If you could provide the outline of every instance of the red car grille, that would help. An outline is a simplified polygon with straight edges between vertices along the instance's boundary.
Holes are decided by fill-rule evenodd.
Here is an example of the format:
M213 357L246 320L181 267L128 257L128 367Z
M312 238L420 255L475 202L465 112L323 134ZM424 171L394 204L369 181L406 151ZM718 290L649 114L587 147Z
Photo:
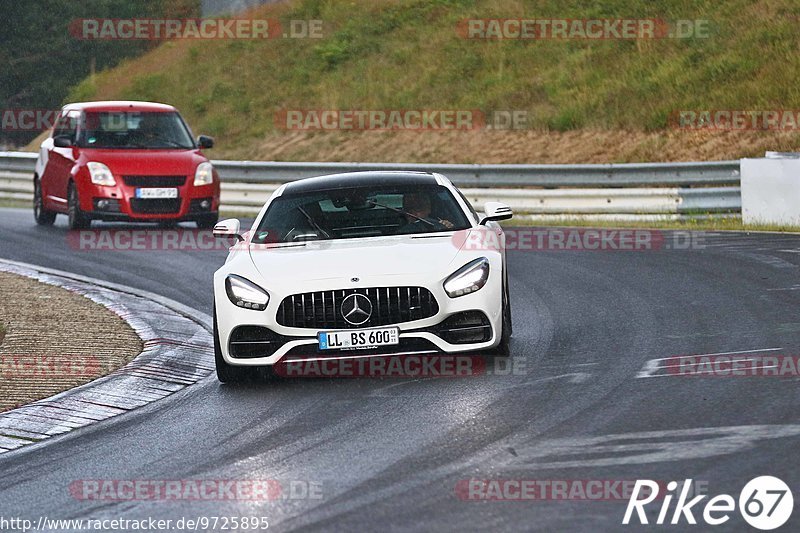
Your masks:
M181 203L181 198L159 199L138 199L132 198L130 201L131 209L134 213L149 214L173 214L180 211Z
M135 187L180 187L184 185L186 181L186 176L139 176L130 175L121 177L126 186Z

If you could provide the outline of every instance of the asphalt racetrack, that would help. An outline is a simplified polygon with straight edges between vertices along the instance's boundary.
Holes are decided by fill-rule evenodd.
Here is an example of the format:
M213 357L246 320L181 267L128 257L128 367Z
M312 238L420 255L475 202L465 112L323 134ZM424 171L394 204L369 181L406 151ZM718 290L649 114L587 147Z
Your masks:
M275 530L619 531L627 503L612 490L599 499L576 495L563 499L544 489L545 499L488 500L467 480L494 480L507 488L509 479L566 482L568 486L650 479L663 483L693 479L710 494L738 494L747 481L761 475L776 475L793 488L800 487L800 467L793 453L800 448L800 394L796 372L787 369L782 376L681 375L666 363L678 355L734 353L796 355L800 354L800 235L705 233L689 249L636 251L509 251L508 264L514 324L511 362L473 377L409 379L291 379L233 387L220 385L214 376L147 407L0 457L0 499L5 517L171 519L208 516L264 516ZM211 275L224 262L225 251L82 251L69 244L64 216L51 228L37 227L29 210L1 209L0 214L0 256L145 289L211 315ZM270 501L219 501L85 500L70 494L70 485L81 480L277 480L297 493ZM720 531L750 529L736 511ZM661 504L647 506L649 522L655 521ZM97 224L98 228L133 227Z

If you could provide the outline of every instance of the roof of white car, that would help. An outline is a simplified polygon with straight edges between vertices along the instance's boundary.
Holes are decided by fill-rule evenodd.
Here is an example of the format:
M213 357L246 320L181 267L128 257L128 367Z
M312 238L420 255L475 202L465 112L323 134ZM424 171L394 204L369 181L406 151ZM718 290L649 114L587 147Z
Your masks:
M303 193L317 191L369 186L419 185L424 186L437 185L438 182L434 174L424 172L404 171L361 171L328 175L303 179L291 182L285 185L284 194Z

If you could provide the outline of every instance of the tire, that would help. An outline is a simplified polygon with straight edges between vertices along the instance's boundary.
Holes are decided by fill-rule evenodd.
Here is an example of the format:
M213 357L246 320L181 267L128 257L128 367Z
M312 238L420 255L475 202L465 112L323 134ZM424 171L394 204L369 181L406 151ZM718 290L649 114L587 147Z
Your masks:
M496 355L503 356L510 356L510 341L513 329L512 323L511 308L507 285L508 284L504 283L502 302L502 325L501 338L496 350Z
M215 226L219 219L219 213L213 213L215 214L205 215L197 218L196 222L198 229L211 229Z
M510 301L510 297L508 285L508 280L506 275L504 293L505 297L505 309L507 313L508 332L510 338L513 334L513 329L512 310Z
M53 225L56 218L56 213L45 209L43 205L43 201L40 183L38 177L34 177L34 187L33 208L35 221L38 225L47 226Z
M216 372L218 379L221 383L240 383L245 382L251 379L255 373L250 367L240 367L228 364L223 358L221 349L217 324L216 314L214 311L213 320L213 329L214 347Z
M91 223L91 218L86 215L81 209L77 190L73 182L70 182L68 189L68 225L69 229L74 230L86 229L90 227Z

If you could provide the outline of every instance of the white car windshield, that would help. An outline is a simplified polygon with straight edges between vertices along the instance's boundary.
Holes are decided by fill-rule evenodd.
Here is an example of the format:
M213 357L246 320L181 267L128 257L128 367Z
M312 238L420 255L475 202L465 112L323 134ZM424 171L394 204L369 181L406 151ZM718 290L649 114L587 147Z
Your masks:
M449 190L440 185L416 186L397 186L363 187L317 191L299 194L282 195L272 202L253 236L253 243L273 243L352 238L453 231L469 228L470 224L465 214Z

